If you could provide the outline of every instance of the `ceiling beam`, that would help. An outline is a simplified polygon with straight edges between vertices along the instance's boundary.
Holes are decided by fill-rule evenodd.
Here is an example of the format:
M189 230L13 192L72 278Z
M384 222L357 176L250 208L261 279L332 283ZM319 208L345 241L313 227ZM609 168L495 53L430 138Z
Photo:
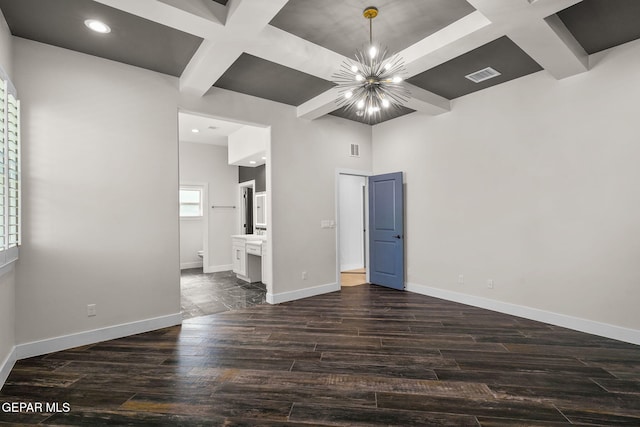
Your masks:
M205 40L185 69L180 79L180 89L201 96L205 94L243 52L248 51L255 40L273 18L289 0L231 0L225 25L222 32L218 37Z
M338 89L335 87L326 91L302 104L297 107L297 117L313 120L330 113L339 108L336 101L339 96Z
M582 0L556 0L552 2L547 0L538 0L532 3L527 0L467 0L473 6L505 34L524 51L549 73L557 79L561 79L584 72L588 70L588 55L557 17L555 13Z
M225 21L226 21L227 11L226 7L214 1L206 0L157 0L179 9L224 25Z
M482 14L478 12L474 12L466 16L398 53L405 61L408 77L414 76L494 40L502 35L496 27Z
M313 43L275 27L268 25L260 32L255 41L247 46L247 53L278 64L330 81L338 66L347 58L340 54Z
M205 39L213 39L220 36L224 28L216 17L211 14L196 15L193 10L189 11L176 7L176 6L155 0L94 0L99 3L146 19L193 35Z
M410 99L405 104L405 106L411 109L431 115L439 115L451 111L451 104L449 100L431 92L411 84L404 82L411 95Z

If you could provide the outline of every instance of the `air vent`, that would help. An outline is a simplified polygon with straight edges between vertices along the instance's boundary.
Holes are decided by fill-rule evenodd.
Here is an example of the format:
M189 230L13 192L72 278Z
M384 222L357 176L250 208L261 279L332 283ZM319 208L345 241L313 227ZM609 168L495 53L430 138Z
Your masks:
M351 144L350 149L350 156L353 157L360 157L359 152L359 145L357 144Z
M468 79L475 83L479 83L498 76L502 74L490 67L486 68L478 71L465 76Z
M215 126L214 126L209 126L208 129L211 130L215 130L219 128Z

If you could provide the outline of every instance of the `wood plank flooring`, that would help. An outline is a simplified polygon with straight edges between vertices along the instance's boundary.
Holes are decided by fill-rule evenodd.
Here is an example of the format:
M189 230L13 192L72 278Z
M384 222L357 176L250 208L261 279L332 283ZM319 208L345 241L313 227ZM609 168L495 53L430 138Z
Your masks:
M0 413L0 423L15 425L38 424L96 426L108 425L235 426L433 426L471 426L640 425L640 347L557 327L424 296L367 285L275 306L265 305L186 320L184 325L19 361L0 393L0 402L69 402L69 413Z
M366 282L366 270L363 268L359 269L346 271L341 272L341 287L356 286L368 283Z

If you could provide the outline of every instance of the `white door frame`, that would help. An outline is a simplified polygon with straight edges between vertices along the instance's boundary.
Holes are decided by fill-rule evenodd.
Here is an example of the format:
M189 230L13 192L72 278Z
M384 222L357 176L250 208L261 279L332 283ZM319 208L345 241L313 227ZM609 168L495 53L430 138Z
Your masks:
M335 176L335 200L336 236L336 283L341 286L340 251L340 226L339 215L340 211L339 194L340 175L346 175L361 176L367 178L373 175L373 172L367 171L347 169L337 168ZM369 268L370 262L368 249L369 245L368 220L369 220L368 203L368 191L365 191L365 210L364 214L365 226L367 228L367 232L365 235L365 253L366 277L367 283L369 280ZM368 189L368 182L365 183L365 188Z
M205 182L195 182L187 181L179 183L179 188L186 187L200 187L202 191L202 202L203 208L202 215L203 245L202 249L203 251L203 273L208 273L207 268L209 264L209 250L208 246L209 240L209 185ZM179 217L181 222L183 219Z
M242 228L242 224L244 220L244 208L242 203L243 189L246 188L252 188L253 192L252 193L255 197L255 180L245 181L246 182L239 183L238 188L238 221L237 226L238 234L245 234ZM252 216L254 224L255 224L254 212ZM251 227L253 228L255 234L255 227ZM255 212L255 205L254 210Z

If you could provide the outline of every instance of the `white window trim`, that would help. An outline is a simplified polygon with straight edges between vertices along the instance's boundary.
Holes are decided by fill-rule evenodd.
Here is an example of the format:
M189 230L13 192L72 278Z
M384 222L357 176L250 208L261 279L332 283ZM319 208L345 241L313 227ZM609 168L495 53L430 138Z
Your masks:
M22 209L21 190L22 186L21 173L21 161L20 136L18 142L18 207L18 233L16 246L8 247L8 231L9 226L8 213L8 187L9 183L8 172L9 163L5 161L5 185L7 185L5 197L5 210L0 214L4 215L5 225L5 247L0 248L0 277L13 269L13 264L18 260L19 254L19 248L21 244L22 224L21 215ZM0 65L0 77L3 85L6 80L7 101L9 92L15 97L19 107L19 102L16 88L12 83L4 69ZM5 127L5 140L7 145L5 151L5 156L8 156L8 123ZM18 126L20 126L20 119L18 116ZM6 100L5 111L8 105ZM20 135L20 129L17 130Z
M196 216L183 216L179 214L180 220L191 221L200 221L204 218L205 200L205 189L203 185L199 184L181 184L179 187L179 191L186 190L196 190L200 192L200 215ZM179 199L179 212L182 204ZM190 203L190 205L195 205L195 203Z

